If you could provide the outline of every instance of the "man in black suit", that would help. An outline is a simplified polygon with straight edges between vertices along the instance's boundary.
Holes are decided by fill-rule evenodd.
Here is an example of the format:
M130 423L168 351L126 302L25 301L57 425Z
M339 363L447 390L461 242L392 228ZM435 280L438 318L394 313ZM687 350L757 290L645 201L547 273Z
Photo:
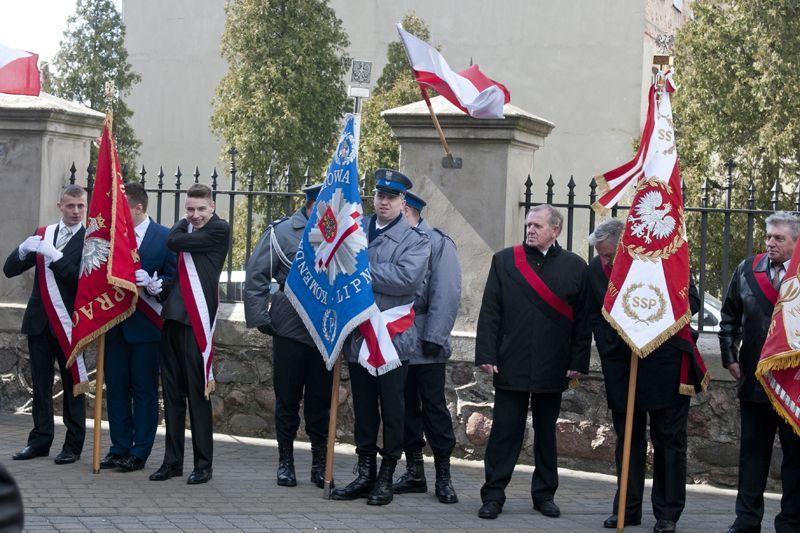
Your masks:
M167 247L179 255L177 274L166 288L162 314L164 320L160 347L162 386L165 412L166 444L164 461L160 468L149 477L153 481L163 481L182 474L184 454L184 435L187 400L191 423L194 469L186 482L191 485L211 481L213 444L212 435L212 411L209 396L214 386L211 355L213 327L218 306L218 290L219 278L228 250L230 235L230 225L214 213L215 205L210 187L196 183L188 189L185 205L186 215L171 228L167 240Z
M56 336L57 327L63 331L63 326L50 321L40 289L40 276L54 281L63 302L63 310L71 317L78 280L85 230L83 226L87 205L86 192L79 186L67 185L62 191L58 206L62 216L59 223L40 229L11 252L4 265L4 274L10 279L36 266L36 277L23 319L21 331L27 335L32 379L33 397L32 411L34 426L23 449L12 457L16 460L25 460L48 455L54 437L53 400L54 359L58 362L63 390L63 420L67 430L64 446L55 459L56 464L72 463L80 458L85 438L85 416L84 395L73 395L73 376L66 366L67 356ZM53 238L42 238L51 234ZM49 274L41 269L49 269Z

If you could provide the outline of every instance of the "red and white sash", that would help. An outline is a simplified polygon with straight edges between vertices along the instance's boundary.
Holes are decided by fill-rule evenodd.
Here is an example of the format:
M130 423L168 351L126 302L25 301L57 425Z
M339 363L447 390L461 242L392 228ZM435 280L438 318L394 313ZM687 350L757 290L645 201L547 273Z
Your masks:
M571 323L574 319L574 315L572 307L553 292L527 262L523 245L516 245L513 249L515 266L519 272L544 303L559 313Z
M156 298L148 294L146 290L142 290L137 301L137 309L160 330L163 326L163 319L161 318L162 306L157 300Z
M402 365L401 361L392 340L397 334L406 331L413 325L415 316L413 308L413 302L407 304L388 309L384 311L373 314L370 319L359 326L360 331L364 338L359 353L359 363L374 375L382 375Z
M213 369L213 338L216 322L216 315L211 317L205 296L197 270L190 252L179 252L178 257L178 277L181 291L196 341L203 357L205 380L205 392L206 398L215 388ZM188 229L189 234L193 231L193 227L190 223Z
M57 285L54 273L49 267L52 260L38 253L36 257L38 275L37 280L45 312L59 344L65 361L68 359L72 346L72 323L69 311L66 307ZM74 364L69 367L73 380L75 394L80 394L89 389L89 380L83 354L76 356ZM53 242L58 229L59 223L37 229L36 234L48 242Z

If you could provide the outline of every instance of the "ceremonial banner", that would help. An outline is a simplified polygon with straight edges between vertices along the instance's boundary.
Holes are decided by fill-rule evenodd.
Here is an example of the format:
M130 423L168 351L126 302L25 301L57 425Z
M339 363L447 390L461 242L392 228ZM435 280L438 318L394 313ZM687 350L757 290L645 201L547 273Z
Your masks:
M458 73L451 69L442 55L433 47L403 29L399 22L397 28L406 51L417 81L421 86L432 88L464 112L475 118L503 118L503 104L510 102L510 93L505 86L485 76L476 64Z
M335 152L286 281L284 291L306 326L325 360L328 369L332 368L348 334L378 311L372 290L367 251L368 239L362 227L363 210L360 196L357 164L359 115L348 114Z
M800 247L796 247L788 269L780 287L780 297L774 308L772 319L756 371L756 376L764 388L775 409L792 427L796 433L800 436L800 281L797 277L800 273Z
M88 220L72 321L72 350L69 364L95 339L132 314L135 310L138 298L135 273L140 266L138 251L131 215L124 192L115 143L111 131L112 125L110 116L106 116L98 158L96 179L88 212Z
M646 123L638 152L633 160L614 170L596 178L601 194L595 209L602 213L617 203L628 190L634 190L630 211L619 243L603 308L604 316L637 355L643 358L689 323L691 315L688 298L689 276L689 257L685 229L681 185L671 108L670 95L676 89L668 72L663 87L651 86L648 97L649 102Z
M375 313L368 320L359 326L359 330L364 338L359 353L359 363L374 375L381 375L402 365L400 358L393 343L393 338L399 333L406 331L414 324L415 314L413 308L413 302Z
M12 49L0 44L0 93L36 96L40 95L40 74L38 68L38 55L25 51Z

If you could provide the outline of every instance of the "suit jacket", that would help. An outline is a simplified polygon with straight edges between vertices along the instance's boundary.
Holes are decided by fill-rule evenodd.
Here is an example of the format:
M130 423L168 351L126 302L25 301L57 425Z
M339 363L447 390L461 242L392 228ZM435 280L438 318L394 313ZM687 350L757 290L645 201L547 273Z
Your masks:
M150 223L139 247L139 252L142 269L152 276L154 272L158 272L158 276L164 280L164 285L168 285L175 275L176 265L176 254L167 248L167 237L169 232L168 228L150 219ZM159 342L161 337L161 330L138 309L130 317L109 331L109 336L122 334L124 340L130 343L138 343Z
M29 335L41 335L49 326L48 318L43 305L38 283L39 274L36 259L37 253L29 253L23 259L19 258L19 249L15 247L6 260L3 271L7 279L20 275L32 267L36 267L36 276L34 280L33 287L23 319L21 333ZM57 261L52 262L49 267L53 271L57 286L68 311L72 314L79 275L85 230L82 226L72 237L62 251L63 257ZM53 243L57 237L57 231Z

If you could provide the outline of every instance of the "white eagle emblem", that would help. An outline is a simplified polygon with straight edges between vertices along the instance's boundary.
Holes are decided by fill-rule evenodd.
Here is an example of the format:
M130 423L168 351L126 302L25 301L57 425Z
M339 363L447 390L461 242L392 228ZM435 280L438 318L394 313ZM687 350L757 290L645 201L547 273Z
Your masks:
M80 270L80 276L88 275L94 270L99 268L107 262L110 248L110 241L96 237L93 238L86 238L84 242Z
M342 272L351 276L356 270L356 257L359 252L367 247L368 243L366 235L359 225L362 213L359 205L345 200L341 189L337 189L329 202L318 201L315 205L317 213L317 221L314 227L310 230L308 240L315 252L314 267L317 272L327 271L329 283L333 284L338 273Z
M657 239L664 239L670 236L676 227L676 221L674 217L669 215L672 209L670 202L665 204L661 193L657 190L653 190L644 194L634 208L635 216L631 216L631 233L635 236L644 238L645 243L651 244L653 236Z

